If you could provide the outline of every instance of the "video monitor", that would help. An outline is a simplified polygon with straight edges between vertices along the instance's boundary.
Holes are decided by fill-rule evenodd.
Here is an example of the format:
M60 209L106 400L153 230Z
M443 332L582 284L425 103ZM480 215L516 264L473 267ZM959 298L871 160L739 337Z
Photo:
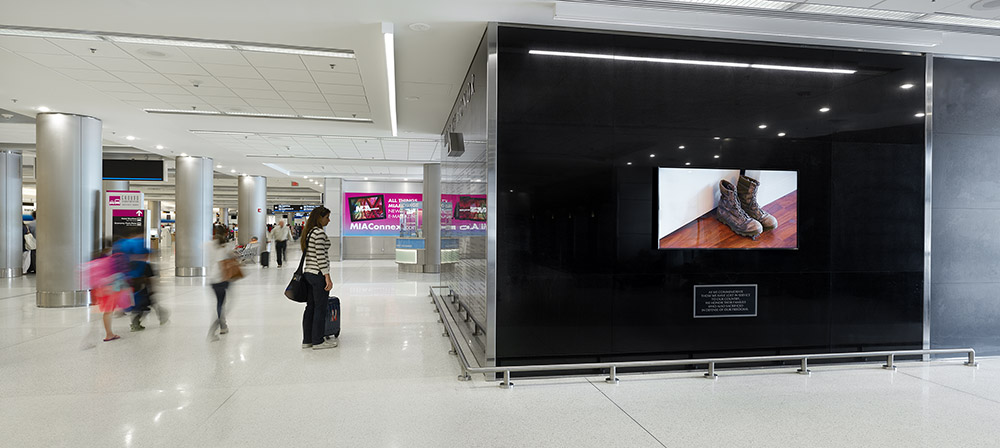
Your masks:
M657 174L657 225L656 243L658 249L797 249L797 171L678 168L659 167Z
M348 199L351 212L351 222L386 219L386 212L384 199L384 195L370 195L372 196L353 197Z
M453 216L455 219L475 221L487 221L487 199L467 196L460 196L457 205L454 209Z

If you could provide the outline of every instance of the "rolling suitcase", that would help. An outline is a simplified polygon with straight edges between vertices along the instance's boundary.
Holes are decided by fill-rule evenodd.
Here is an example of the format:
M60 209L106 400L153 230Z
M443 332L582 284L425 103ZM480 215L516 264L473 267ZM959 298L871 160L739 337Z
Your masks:
M264 251L266 252L261 252L260 257L260 262L262 267L268 267L269 265L269 256L270 252L268 251Z
M339 337L341 329L340 310L340 298L331 295L328 300L327 315L324 335L327 336Z

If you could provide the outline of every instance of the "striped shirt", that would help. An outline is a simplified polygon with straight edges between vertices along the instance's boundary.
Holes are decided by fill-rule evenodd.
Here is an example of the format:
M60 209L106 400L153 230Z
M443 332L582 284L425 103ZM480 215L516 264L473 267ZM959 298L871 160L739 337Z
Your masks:
M329 274L330 268L330 263L328 253L331 243L323 229L320 227L314 227L308 236L305 261L303 271L305 274L307 272L322 275Z

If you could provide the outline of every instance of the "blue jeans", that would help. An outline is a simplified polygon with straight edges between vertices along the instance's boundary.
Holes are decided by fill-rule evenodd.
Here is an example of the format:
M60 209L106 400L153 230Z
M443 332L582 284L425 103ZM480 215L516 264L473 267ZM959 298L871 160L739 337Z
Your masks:
M326 282L325 277L321 275L310 273L304 273L303 276L309 287L309 299L306 303L306 307L303 316L302 324L303 328L303 343L317 345L323 343L326 323L326 316L329 305L329 292L325 290Z

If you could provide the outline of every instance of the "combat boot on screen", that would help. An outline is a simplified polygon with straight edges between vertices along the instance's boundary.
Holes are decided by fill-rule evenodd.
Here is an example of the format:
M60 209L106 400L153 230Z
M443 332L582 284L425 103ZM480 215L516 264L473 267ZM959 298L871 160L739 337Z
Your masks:
M746 212L748 216L758 221L763 227L764 231L771 230L777 227L778 223L776 218L760 208L756 198L758 189L760 184L758 180L742 175L741 174L737 186L737 195L742 209Z
M719 204L716 211L716 216L718 220L729 227L734 232L739 235L752 238L755 238L762 233L763 229L762 225L757 221L753 219L741 208L736 189L732 183L723 179L720 183L720 191L721 195Z

